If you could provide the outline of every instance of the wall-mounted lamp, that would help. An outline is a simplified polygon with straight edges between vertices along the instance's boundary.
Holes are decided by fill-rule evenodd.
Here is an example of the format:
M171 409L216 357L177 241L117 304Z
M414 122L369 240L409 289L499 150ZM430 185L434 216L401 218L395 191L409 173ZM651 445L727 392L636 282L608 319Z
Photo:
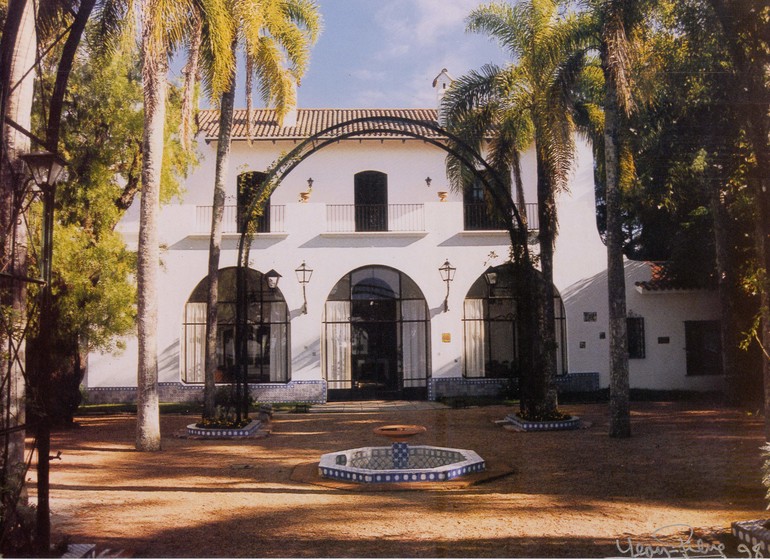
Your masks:
M314 181L312 177L307 179L308 190L300 193L298 200L299 202L306 203L310 198Z
M277 287L279 280L281 276L278 272L272 269L266 273L265 276L267 280L268 286L272 291Z
M498 278L498 274L495 268L490 266L485 272L484 276L487 283L490 287L494 287L496 285Z
M427 187L430 187L431 185L432 180L430 176L427 176L425 180Z
M447 259L443 265L439 269L440 274L442 279L447 285L446 290L446 294L444 304L444 311L447 312L448 310L448 304L449 288L450 282L452 282L455 274L456 268L451 266L451 265Z
M297 278L298 282L302 285L303 295L303 303L302 314L307 314L306 286L309 282L313 272L313 269L307 268L304 260L301 265L295 271Z
M497 283L498 279L498 273L495 268L490 266L484 273L484 277L489 289L490 294L492 294Z

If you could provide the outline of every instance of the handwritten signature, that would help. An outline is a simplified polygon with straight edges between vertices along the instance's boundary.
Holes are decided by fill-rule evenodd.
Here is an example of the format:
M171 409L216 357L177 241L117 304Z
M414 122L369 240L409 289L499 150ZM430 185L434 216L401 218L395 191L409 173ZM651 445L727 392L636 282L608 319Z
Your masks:
M616 539L616 546L621 555L626 555L632 558L727 558L724 543L717 543L705 542L701 539L694 540L694 530L691 526L682 524L675 524L659 528L652 533L653 544L636 543L630 536L623 541ZM758 545L750 549L746 544L740 544L737 551L746 558L762 558ZM683 535L669 536L671 532L683 532ZM666 542L662 541L665 536Z

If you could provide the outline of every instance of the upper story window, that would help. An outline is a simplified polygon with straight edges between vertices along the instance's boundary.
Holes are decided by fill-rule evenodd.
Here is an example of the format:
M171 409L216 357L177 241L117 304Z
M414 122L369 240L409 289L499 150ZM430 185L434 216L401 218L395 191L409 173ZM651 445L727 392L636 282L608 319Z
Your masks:
M483 183L477 178L475 178L473 184L465 190L463 198L464 206L464 228L466 231L483 230L507 230L504 220L494 214L492 206L487 203Z
M388 207L387 174L376 171L365 171L357 173L354 177L355 228L356 231L388 231Z
M242 234L244 213L247 212L252 201L261 194L262 189L262 185L267 175L261 172L253 171L240 174L237 179L237 232ZM262 215L257 218L255 233L270 233L270 215L271 209L270 200L268 199L265 204Z

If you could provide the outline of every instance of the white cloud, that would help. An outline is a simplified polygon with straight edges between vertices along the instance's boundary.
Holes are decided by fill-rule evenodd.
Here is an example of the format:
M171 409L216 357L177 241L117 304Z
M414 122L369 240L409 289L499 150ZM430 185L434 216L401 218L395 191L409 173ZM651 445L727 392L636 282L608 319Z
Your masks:
M357 79L366 82L381 82L386 80L387 76L386 72L382 71L375 71L369 68L359 68L351 72L352 76Z
M393 40L401 44L403 39L420 46L432 46L463 33L465 25L464 20L471 11L480 4L480 0L394 0L384 4L377 14L377 19L391 36Z

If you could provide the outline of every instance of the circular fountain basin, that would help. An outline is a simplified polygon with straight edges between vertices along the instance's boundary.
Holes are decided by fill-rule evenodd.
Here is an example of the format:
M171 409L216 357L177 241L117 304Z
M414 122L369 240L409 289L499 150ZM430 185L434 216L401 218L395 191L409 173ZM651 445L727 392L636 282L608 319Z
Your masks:
M319 465L319 475L326 478L359 483L406 483L445 482L468 474L485 471L485 461L472 450L455 449L421 445L407 446L408 456L405 464L395 457L393 447L365 447L335 452L322 455ZM394 468L394 462L404 464L403 468Z
M372 431L377 435L383 436L395 442L405 442L410 438L414 436L425 432L426 430L425 426L417 425L397 425L392 425L380 426Z

